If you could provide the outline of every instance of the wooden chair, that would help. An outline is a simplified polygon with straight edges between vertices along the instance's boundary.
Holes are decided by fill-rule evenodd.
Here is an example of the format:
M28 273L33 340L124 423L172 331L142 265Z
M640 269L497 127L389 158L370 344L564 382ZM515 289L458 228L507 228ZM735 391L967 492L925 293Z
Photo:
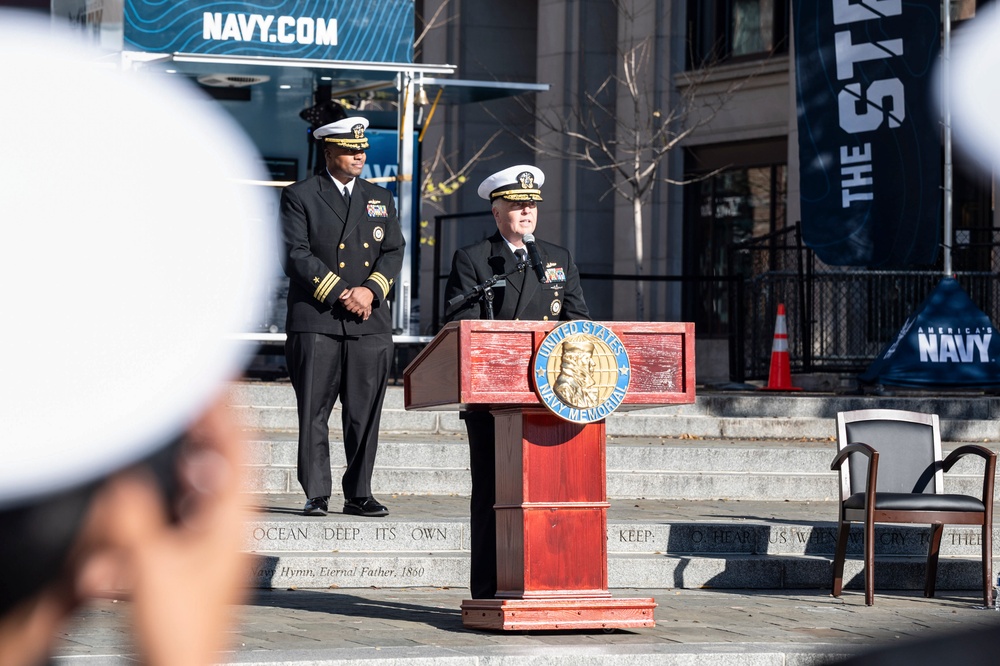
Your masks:
M839 598L842 590L844 565L851 522L864 523L865 603L873 605L874 523L914 523L931 525L924 596L934 595L941 538L944 524L979 525L982 531L983 602L988 607L992 602L992 512L996 454L981 445L962 445L942 461L939 420L937 415L886 409L872 409L838 413L837 418L838 452L830 468L840 472L841 489L839 525L833 565L832 595ZM961 458L973 453L986 459L981 499L974 496L944 493L943 476Z

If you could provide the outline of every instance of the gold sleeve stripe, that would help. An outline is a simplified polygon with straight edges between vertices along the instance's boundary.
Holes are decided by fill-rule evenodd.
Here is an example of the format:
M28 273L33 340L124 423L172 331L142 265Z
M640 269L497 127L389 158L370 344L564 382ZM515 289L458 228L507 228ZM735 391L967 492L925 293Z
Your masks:
M383 290L382 299L386 298L390 289L390 281L379 272L374 272L369 277L369 279L375 282Z
M323 303L333 288L340 280L339 276L336 275L330 271L323 279L314 292L313 297Z
M334 276L327 287L323 290L320 296L320 300L325 302L326 299L334 287L338 284L340 280L339 276Z
M323 289L334 276L333 272L329 272L323 279L316 288L313 295L315 298L322 301L323 299L320 295Z

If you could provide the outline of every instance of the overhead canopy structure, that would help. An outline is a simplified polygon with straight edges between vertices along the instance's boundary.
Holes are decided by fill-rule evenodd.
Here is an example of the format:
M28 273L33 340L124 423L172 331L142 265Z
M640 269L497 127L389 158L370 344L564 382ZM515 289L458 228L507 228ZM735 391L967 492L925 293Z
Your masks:
M163 71L188 76L202 85L232 91L252 88L257 103L245 108L231 109L265 156L281 154L274 141L279 136L289 145L304 142L287 133L303 135L306 126L298 116L305 106L312 105L317 87L324 86L332 99L356 96L392 101L398 106L394 122L398 137L396 172L391 178L395 183L398 213L409 249L415 234L409 222L419 211L419 191L413 184L419 181L419 174L415 173L417 104L426 100L435 103L465 103L482 102L525 93L547 91L548 84L514 83L447 79L438 75L454 73L453 65L434 65L303 60L285 58L220 56L187 53L155 54L124 52L123 57L129 67L154 64ZM412 272L412 252L407 250L398 283L394 325L399 341L416 335L411 329ZM225 99L233 93L216 93L221 103L238 107L245 106Z
M396 164L386 164L378 180L394 183L399 215L409 250L419 205L417 179L417 111L425 104L481 102L519 94L549 90L549 85L451 79L455 65L412 63L414 17L412 0L321 0L304 4L290 0L274 0L265 7L258 3L179 0L169 3L152 0L52 0L52 17L77 24L110 52L119 52L124 67L191 78L230 112L252 138L269 166L283 165L281 172L271 169L277 186L309 175L308 126L300 115L311 107L333 100L352 100L363 107L349 110L369 117L373 127L396 135ZM394 327L401 338L411 337L412 253L407 251L397 286ZM395 107L395 113L369 110L371 106Z

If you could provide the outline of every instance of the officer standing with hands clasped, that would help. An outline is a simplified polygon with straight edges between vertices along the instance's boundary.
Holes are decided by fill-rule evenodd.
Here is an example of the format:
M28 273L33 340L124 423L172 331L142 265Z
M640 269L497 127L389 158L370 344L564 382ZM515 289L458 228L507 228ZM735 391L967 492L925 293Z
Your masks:
M491 311L493 318L503 320L547 320L560 321L590 318L580 285L579 273L568 249L534 238L544 173L532 165L517 165L502 170L485 179L478 189L478 196L490 202L498 231L489 238L456 251L446 288L446 302L453 305L444 313L447 321L488 318ZM469 410L460 415L466 424L470 447L470 467L472 476L471 519L471 592L473 598L494 598L497 588L495 489L495 442L494 419L488 410ZM482 298L482 291L475 288L508 273L512 274L492 284L492 299Z
M298 479L307 497L303 515L326 515L332 487L328 420L338 396L343 407L343 434L347 468L342 479L346 515L385 516L389 510L372 497L371 485L382 406L392 360L392 325L387 296L402 265L404 241L391 192L359 178L366 160L368 120L361 117L349 117L317 128L312 134L324 147L326 171L283 189L279 214L284 244L283 267L289 278L286 355L290 377L296 394L299 424Z

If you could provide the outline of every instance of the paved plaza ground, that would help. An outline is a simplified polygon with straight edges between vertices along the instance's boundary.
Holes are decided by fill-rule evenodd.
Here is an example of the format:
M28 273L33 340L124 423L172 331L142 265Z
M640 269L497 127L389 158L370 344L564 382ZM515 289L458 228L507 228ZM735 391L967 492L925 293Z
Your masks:
M412 588L406 589L294 590L262 590L237 609L239 620L232 637L232 652L219 659L242 664L486 664L581 664L816 664L869 648L973 628L1000 629L1000 612L981 609L975 592L944 593L931 600L917 593L877 593L874 607L866 607L861 591L849 591L836 600L825 591L614 590L615 596L653 596L657 603L655 628L601 632L564 631L498 633L463 629L459 607L467 590ZM123 623L128 611L128 601L101 600L80 614L59 641L57 664L129 664L130 643Z

